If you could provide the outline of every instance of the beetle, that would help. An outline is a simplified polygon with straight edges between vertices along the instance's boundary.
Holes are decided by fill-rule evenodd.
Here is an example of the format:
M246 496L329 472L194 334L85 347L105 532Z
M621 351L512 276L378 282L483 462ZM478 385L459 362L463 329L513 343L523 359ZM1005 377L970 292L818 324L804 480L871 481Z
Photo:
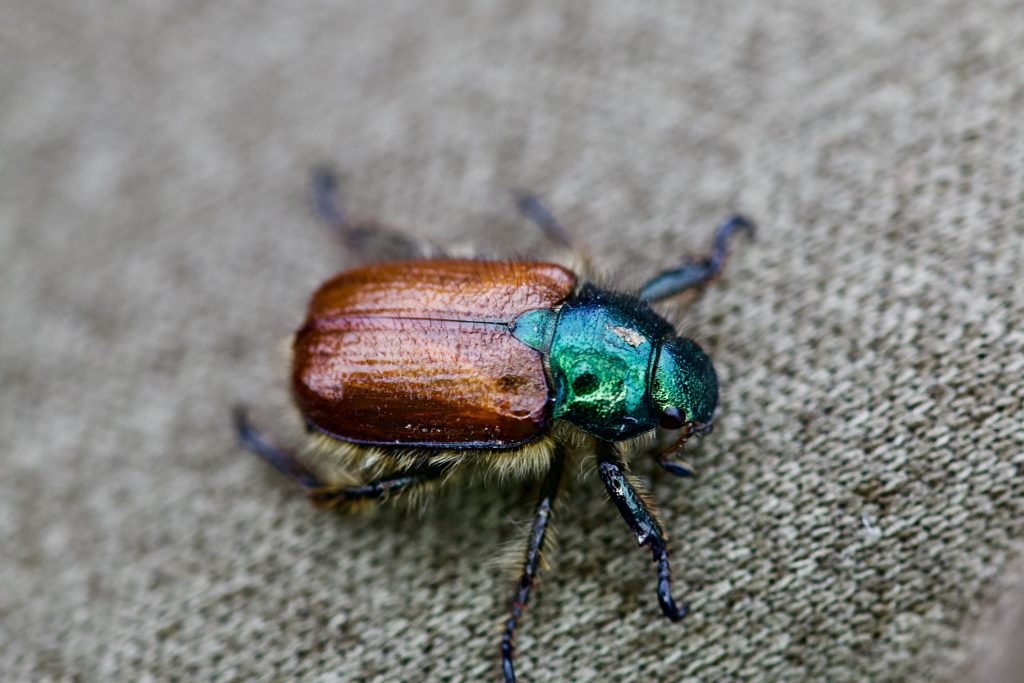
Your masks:
M318 507L344 507L413 493L463 468L490 467L502 473L543 478L522 570L500 643L504 679L515 681L513 639L533 588L567 460L584 451L596 455L598 473L610 497L640 545L649 547L656 570L656 598L665 617L679 622L689 609L673 598L667 536L658 517L628 473L626 464L636 451L649 450L664 469L677 476L692 476L691 468L675 456L688 437L710 433L718 410L718 379L710 359L695 341L678 335L674 327L652 308L652 304L704 286L720 274L734 233L754 234L754 223L737 214L717 228L709 255L660 273L631 295L595 285L586 275L586 258L574 269L553 262L464 259L440 256L408 235L372 224L349 223L337 199L337 179L329 170L314 173L312 199L318 213L351 248L366 252L372 248L393 258L343 272L326 281L311 297L306 317L292 340L291 388L294 401L315 444L316 460L280 448L250 424L244 407L235 408L235 429L240 443L304 489ZM534 195L520 195L516 205L560 251L574 252L570 235Z

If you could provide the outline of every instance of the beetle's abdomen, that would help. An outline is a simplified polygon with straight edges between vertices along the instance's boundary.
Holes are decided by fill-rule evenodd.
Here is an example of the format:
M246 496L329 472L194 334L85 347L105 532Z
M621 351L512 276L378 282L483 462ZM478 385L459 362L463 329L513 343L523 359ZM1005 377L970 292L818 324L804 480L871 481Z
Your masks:
M576 279L571 272L554 264L489 262L466 260L430 260L379 264L343 273L324 284L313 297L305 325L297 333L294 344L293 391L300 410L311 425L342 440L373 444L475 448L505 448L530 440L544 430L550 419L550 394L541 355L512 336L509 326L525 311L557 306L571 295Z

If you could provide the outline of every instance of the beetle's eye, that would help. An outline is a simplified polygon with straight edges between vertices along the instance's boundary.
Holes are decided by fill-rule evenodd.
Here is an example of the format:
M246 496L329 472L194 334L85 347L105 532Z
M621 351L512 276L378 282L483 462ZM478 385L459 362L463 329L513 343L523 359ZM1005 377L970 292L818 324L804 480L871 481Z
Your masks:
M662 428L670 430L677 430L682 428L685 423L682 413L678 408L670 407L660 414L659 424Z
M591 373L582 373L574 379L572 384L573 392L578 396L590 394L598 388L599 382L597 376Z

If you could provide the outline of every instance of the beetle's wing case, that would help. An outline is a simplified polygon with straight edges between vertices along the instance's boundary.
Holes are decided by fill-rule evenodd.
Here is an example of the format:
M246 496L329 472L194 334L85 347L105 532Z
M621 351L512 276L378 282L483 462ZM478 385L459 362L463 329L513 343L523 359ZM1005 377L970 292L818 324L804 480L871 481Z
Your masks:
M303 415L312 427L342 440L366 444L458 448L506 449L537 437L550 421L549 389L541 355L512 336L511 325L524 311L555 308L572 294L577 279L571 271L554 264L466 260L419 260L379 264L344 272L325 283L312 297L305 325L295 334L293 364L293 393Z

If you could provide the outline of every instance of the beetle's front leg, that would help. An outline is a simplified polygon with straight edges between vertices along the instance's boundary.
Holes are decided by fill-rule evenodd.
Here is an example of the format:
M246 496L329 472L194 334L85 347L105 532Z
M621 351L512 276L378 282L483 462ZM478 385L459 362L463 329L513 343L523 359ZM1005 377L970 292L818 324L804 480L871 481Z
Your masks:
M665 445L658 445L649 452L661 467L674 476L690 478L695 476L694 468L687 462L677 457L683 444L693 432L689 429L683 428Z
M662 272L647 282L641 289L639 298L653 302L665 299L706 284L712 280L721 272L728 254L729 241L736 232L742 230L752 236L756 230L753 222L741 215L735 215L719 226L716 232L710 254L704 258L687 260L680 267Z
M545 479L530 535L525 560L518 587L511 604L511 613L507 621L501 644L503 671L506 683L514 683L516 678L513 663L513 651L515 634L519 620L525 610L530 597L540 563L547 531L564 467L565 453L563 446L558 446L552 460L551 467Z
M685 604L681 607L677 606L671 594L671 570L668 556L667 539L655 514L649 508L642 496L628 480L621 459L616 455L612 444L603 442L599 445L598 460L599 474L611 498L641 545L646 545L651 549L653 559L657 566L657 593L659 604L666 617L673 621L679 621L687 615L688 608Z
M236 433L240 444L266 461L282 474L303 488L316 507L334 507L348 503L379 499L408 490L416 486L440 477L444 471L444 466L428 465L382 477L359 486L330 486L325 484L296 459L294 455L282 449L271 442L251 425L243 408L237 407L234 412Z
M349 221L338 199L338 179L335 173L324 168L313 171L310 193L311 202L318 217L347 247L369 261L386 261L429 257L438 251L432 246L405 233L373 223L353 223Z
M695 472L692 466L686 462L675 458L669 453L655 453L659 465L672 475L684 478L691 478L695 476Z

